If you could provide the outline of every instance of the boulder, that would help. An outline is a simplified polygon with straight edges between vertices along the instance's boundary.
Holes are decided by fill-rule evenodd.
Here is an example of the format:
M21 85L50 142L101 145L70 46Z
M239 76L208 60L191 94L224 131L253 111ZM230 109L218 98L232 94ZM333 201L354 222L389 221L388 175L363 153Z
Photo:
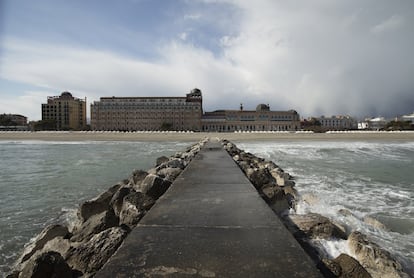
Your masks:
M127 225L131 228L133 228L145 214L153 205L156 202L152 198L140 192L134 191L125 196L120 214L120 225L123 224Z
M116 184L103 193L101 194L97 197L93 199L89 200L85 202L80 206L79 213L83 221L86 221L90 216L98 214L108 209L109 208L109 204L113 195L114 195L121 186L121 184Z
M67 237L69 234L68 228L64 226L60 225L53 225L46 227L41 233L37 235L33 242L29 246L25 248L24 252L21 257L17 260L17 264L19 264L27 260L37 251L42 249L45 245L47 243L53 239L57 237Z
M400 263L393 258L390 253L384 250L376 244L368 239L367 236L357 231L353 231L350 235L348 239L348 245L351 251L355 256L358 260L373 277L409 277L409 275L404 272Z
M114 194L110 202L110 205L114 211L115 215L119 216L120 212L122 208L123 202L124 197L128 195L133 189L132 189L128 187L122 187Z
M270 183L274 183L274 180L267 169L257 169L257 168L253 170L255 171L250 171L246 172L247 177L256 188L259 189L263 186Z
M141 183L148 174L146 171L140 170L134 170L130 177L129 178L129 185L133 187Z
M239 168L241 168L245 174L248 170L248 169L252 169L253 170L250 166L250 164L248 162L244 161L239 161L238 164Z
M290 221L291 228L296 235L300 237L300 234L303 233L306 237L311 238L319 238L328 239L333 237L335 238L346 239L347 236L342 227L337 226L326 217L315 213L304 214L306 215L295 214L289 215L288 218Z
M72 268L82 272L86 277L91 276L102 267L118 248L129 231L126 227L113 227L100 232L87 241L71 248L68 252L66 259L67 262Z
M53 277L72 278L72 270L61 255L58 252L50 251L38 255L27 264L26 265L18 277L46 278L49 277Z
M163 179L156 175L149 174L142 182L140 186L138 187L136 191L141 192L148 195L153 199L157 199L168 189L171 184L171 182L167 180Z
M161 156L160 158L159 156L156 160L156 164L155 167L156 167L164 163L169 161L169 158L165 156Z
M97 215L92 216L78 228L70 239L73 242L79 242L87 240L96 234L102 231L112 227L117 226L119 222L119 218L115 214L113 208L103 212Z
M175 168L167 167L169 168L164 168L158 171L157 174L159 176L171 182L173 182L180 174L183 170L180 168Z
M268 184L264 186L263 186L261 190L261 194L264 199L272 209L274 211L278 214L279 214L289 209L289 203L287 197L282 188L281 188L276 185L272 184Z
M384 230L384 231L388 231L389 229L382 223L376 219L370 216L365 216L363 219L364 222L369 225L377 229Z
M350 256L346 254L341 254L333 260L325 259L323 261L326 266L332 273L335 277L346 278L358 277L359 278L371 278L371 276L359 262Z
M296 206L299 195L296 189L292 186L284 186L282 188L286 196L286 198L290 208L292 208L295 210L296 210Z
M179 158L174 158L163 164L166 167L177 168L184 169L186 165L186 163L183 159Z

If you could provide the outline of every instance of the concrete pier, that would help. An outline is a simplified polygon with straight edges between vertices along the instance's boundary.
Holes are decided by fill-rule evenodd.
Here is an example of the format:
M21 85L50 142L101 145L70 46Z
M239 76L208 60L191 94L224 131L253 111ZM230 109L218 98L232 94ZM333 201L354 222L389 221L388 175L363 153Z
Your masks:
M321 277L320 273L311 260L273 212L261 198L254 187L219 143L209 142L192 161L179 177L174 182L168 191L164 194L130 234L115 254L101 270L97 273L96 277L140 277L163 276L180 277L184 276L207 277Z

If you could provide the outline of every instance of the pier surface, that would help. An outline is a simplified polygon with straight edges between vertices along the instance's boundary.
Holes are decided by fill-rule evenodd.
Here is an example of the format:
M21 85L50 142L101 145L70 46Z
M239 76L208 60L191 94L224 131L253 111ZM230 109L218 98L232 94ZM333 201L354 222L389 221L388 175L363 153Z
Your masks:
M308 256L274 213L262 199L254 187L219 143L208 142L167 191L157 202L129 235L114 255L95 277L150 277L154 276L187 277L321 277L320 273Z

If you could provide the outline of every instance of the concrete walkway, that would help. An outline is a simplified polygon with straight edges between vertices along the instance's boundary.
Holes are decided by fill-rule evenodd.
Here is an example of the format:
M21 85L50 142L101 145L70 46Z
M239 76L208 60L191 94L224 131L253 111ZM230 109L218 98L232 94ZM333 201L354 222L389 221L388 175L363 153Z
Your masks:
M322 277L313 263L297 242L258 194L256 190L227 153L222 148L220 144L209 142L141 221L139 225L131 232L117 252L95 277L144 277L153 276L186 277L190 276L201 277Z

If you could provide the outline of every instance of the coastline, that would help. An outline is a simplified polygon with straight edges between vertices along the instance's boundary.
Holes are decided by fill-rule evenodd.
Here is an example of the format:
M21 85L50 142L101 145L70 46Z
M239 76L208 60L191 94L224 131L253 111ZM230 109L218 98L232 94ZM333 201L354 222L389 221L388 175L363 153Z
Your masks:
M349 141L388 141L407 142L414 141L414 132L342 132L320 133L284 133L280 132L270 133L261 132L253 133L218 133L196 132L192 133L188 132L98 132L64 132L55 131L51 132L0 132L0 141L23 140L58 141L150 141L155 142L172 141L197 142L207 137L212 138L224 138L228 140L239 141L336 141L340 140Z

